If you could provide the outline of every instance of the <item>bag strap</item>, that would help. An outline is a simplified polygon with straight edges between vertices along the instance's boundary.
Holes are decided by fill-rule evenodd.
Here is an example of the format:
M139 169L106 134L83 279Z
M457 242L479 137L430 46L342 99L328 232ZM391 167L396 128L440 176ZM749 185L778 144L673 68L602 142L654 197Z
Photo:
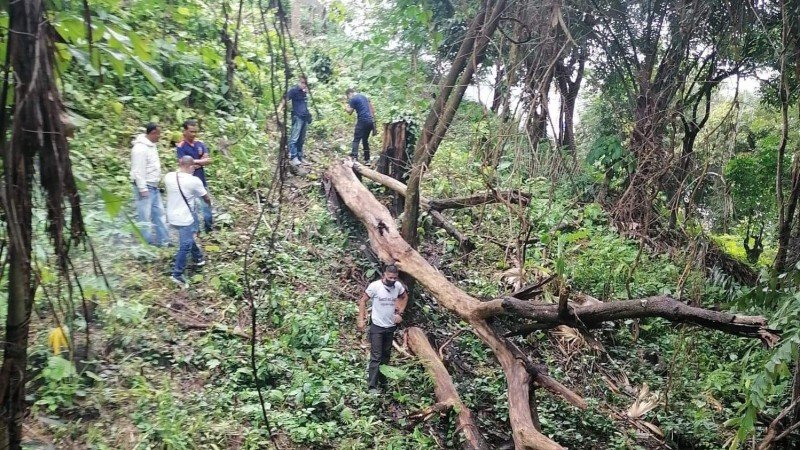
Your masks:
M190 206L186 197L182 191L179 180L179 176L180 172L176 172L176 180L177 186L182 197L191 215L193 212L191 206Z

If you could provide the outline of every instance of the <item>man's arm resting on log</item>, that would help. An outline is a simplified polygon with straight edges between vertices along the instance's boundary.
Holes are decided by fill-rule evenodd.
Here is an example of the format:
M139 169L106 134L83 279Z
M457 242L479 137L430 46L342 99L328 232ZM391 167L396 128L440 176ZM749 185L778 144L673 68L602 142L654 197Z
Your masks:
M402 322L402 316L407 306L408 300L408 291L404 291L404 293L400 295L397 299L395 306L395 311L398 316L400 316L400 321L396 320L396 324Z

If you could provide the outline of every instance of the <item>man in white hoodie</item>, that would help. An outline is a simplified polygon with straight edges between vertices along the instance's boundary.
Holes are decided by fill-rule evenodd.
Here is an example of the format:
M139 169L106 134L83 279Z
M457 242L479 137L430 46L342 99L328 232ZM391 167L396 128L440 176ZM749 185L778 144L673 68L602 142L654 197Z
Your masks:
M131 153L131 169L130 174L133 185L133 192L140 232L151 245L165 246L169 244L169 235L167 230L163 204L159 189L159 184L161 177L161 170L157 144L160 138L161 127L154 123L148 123L145 127L146 133L136 136ZM151 227L155 227L155 238L151 230Z

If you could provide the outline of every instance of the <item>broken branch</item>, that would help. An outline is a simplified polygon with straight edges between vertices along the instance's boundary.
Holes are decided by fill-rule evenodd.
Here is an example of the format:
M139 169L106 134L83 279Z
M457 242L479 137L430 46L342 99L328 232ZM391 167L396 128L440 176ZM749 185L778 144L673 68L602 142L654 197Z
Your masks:
M412 327L406 330L409 347L422 363L434 382L436 397L438 401L437 405L444 405L454 408L457 413L458 429L462 431L466 440L465 448L477 450L487 449L488 447L483 437L478 431L473 419L472 413L462 402L456 390L452 379L422 330L417 327Z

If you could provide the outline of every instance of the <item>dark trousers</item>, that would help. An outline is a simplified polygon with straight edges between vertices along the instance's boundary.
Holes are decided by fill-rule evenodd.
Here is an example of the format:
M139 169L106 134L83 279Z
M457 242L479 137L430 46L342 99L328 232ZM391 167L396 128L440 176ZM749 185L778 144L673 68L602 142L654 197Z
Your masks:
M379 368L381 364L388 364L390 360L393 340L393 334L397 327L386 328L371 324L369 331L369 340L371 345L370 360L368 368L368 389L377 388L379 384L384 386L386 383L385 375L381 374Z
M370 157L369 140L370 134L374 128L374 122L364 122L359 120L356 124L354 132L354 137L352 145L351 157L357 160L359 143L363 143L364 158L365 162L369 162Z

